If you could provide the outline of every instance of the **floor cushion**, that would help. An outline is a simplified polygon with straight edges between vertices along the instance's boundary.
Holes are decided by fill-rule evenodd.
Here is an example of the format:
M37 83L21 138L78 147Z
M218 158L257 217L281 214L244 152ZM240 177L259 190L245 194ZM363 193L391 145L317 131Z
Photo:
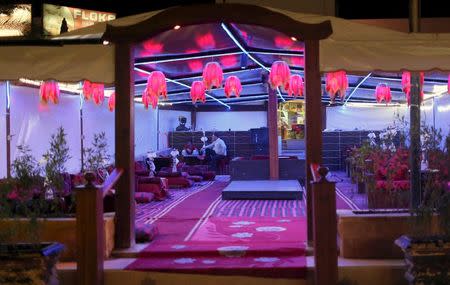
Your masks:
M167 194L166 189L163 189L160 184L148 183L139 183L137 187L137 193L142 192L150 193L154 194L154 198L158 200L162 200L166 198Z
M148 203L152 201L154 199L155 195L153 193L147 192L137 192L136 191L135 196L136 203Z
M138 224L140 225L136 225L135 235L135 239L137 243L144 243L152 241L158 234L159 232L157 227L153 224Z
M203 177L199 175L188 175L186 178L195 182L201 182L203 179Z

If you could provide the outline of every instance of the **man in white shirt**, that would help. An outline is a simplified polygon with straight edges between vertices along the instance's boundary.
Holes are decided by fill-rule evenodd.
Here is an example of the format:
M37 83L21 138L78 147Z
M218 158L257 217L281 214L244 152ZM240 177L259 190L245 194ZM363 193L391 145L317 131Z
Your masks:
M224 159L227 155L227 149L226 145L224 141L214 134L212 136L212 143L208 145L204 146L205 150L209 150L211 162L211 166L212 170L217 171L218 162L222 159Z

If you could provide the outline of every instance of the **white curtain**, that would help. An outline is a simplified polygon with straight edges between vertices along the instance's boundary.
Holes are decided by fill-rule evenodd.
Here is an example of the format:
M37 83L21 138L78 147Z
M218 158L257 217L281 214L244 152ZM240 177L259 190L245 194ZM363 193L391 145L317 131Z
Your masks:
M201 130L210 131L214 130L221 131L227 131L231 128L231 131L246 131L252 128L267 127L267 112L263 111L241 111L235 112L229 111L231 112L197 112L197 123L196 130Z
M442 129L442 133L444 137L450 134L450 95L446 95L448 94L435 98L435 105L434 109L435 113L435 120L434 120L436 129L437 128L441 128Z
M25 144L30 147L35 158L39 161L44 153L48 150L51 135L56 133L58 127L62 126L67 134L67 140L70 151L71 158L67 163L66 167L69 172L78 172L81 166L80 121L79 112L80 100L78 95L61 94L59 104L55 105L50 102L46 107L39 104L39 89L35 88L18 86L11 86L11 103L10 107L11 117L11 133L12 137L11 146L11 159L14 160L17 153L17 145Z
M6 102L7 98L6 93L6 85L4 82L0 82L0 178L2 178L6 177L7 172L6 170L7 166L6 157Z

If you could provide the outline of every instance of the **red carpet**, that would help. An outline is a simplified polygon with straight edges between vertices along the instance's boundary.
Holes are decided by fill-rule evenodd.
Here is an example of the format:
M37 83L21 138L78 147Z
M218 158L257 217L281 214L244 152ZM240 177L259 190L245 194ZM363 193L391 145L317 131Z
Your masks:
M230 275L241 275L282 277L287 278L303 278L306 272L305 244L306 236L306 218L302 215L296 215L304 212L303 201L293 208L300 207L302 211L280 210L288 204L282 202L257 204L244 201L233 204L233 215L220 215L221 211L216 211L223 202L220 197L222 190L229 182L221 178L206 188L191 195L178 204L165 214L154 220L154 224L158 226L160 234L149 246L140 253L140 257L133 263L128 266L127 270L160 271ZM266 216L255 216L254 212L265 212Z

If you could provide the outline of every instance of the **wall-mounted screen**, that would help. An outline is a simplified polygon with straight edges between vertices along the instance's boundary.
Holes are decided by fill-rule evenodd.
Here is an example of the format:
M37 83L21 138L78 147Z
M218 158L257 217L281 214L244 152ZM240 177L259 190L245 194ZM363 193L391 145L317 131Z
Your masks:
M65 32L69 32L74 30L92 25L96 23L112 20L116 18L115 13L95 11L70 7L53 5L51 4L43 4L43 30L45 35L55 36Z
M15 4L1 5L0 3L0 37L23 36L28 36L31 32L32 15L31 12L31 4Z

